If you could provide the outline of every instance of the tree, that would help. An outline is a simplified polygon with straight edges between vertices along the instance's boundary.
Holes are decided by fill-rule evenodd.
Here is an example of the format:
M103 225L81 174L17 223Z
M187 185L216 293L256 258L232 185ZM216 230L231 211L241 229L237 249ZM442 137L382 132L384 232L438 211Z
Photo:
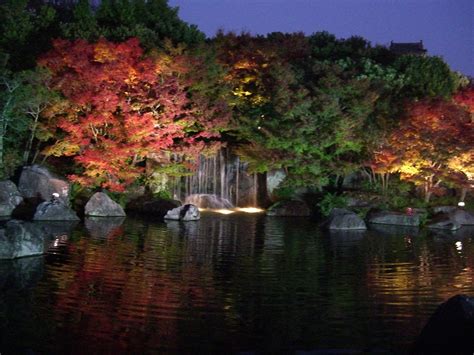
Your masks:
M9 68L16 71L33 68L38 55L49 48L49 41L52 36L58 36L55 30L56 20L56 12L51 6L45 5L35 8L28 7L28 0L8 0L0 4L0 52L8 54L10 58L8 64Z
M165 152L179 153L182 162L187 163L217 138L227 119L225 107L216 102L212 105L205 99L196 95L190 100L187 73L192 65L192 60L178 50L175 55L155 53L153 57L145 57L137 39L115 44L103 39L93 45L81 40L73 42L58 40L54 42L54 49L42 58L40 64L51 70L56 88L66 97L69 103L62 112L56 112L50 117L51 127L59 127L57 141L45 151L45 155L70 156L82 168L79 173L69 176L72 180L84 185L98 186L120 192L139 177L144 177L144 163L147 157L158 154L161 158Z
M379 150L379 154L386 156L397 157L397 159L388 159L384 167L384 161L376 158L376 162L384 172L399 172L402 180L408 180L421 187L426 201L429 202L431 195L442 182L456 182L459 171L455 162L460 160L470 166L469 160L471 159L474 145L474 130L473 123L467 112L457 105L451 102L439 99L435 101L424 100L412 103L406 109L406 117L400 122L400 126L391 133L383 147Z
M456 75L452 72L447 64L440 57L405 55L398 57L394 64L394 68L404 76L404 84L403 92L405 97L422 99L427 97L432 98L441 97L448 98L454 93L457 88L458 82Z

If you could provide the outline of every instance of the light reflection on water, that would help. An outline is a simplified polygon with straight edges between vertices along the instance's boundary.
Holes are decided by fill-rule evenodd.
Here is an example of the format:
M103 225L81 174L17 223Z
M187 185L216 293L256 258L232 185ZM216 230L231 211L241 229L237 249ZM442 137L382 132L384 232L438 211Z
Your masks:
M315 351L327 349L346 350L405 351L439 303L458 293L474 294L473 268L474 264L474 229L464 228L454 234L427 234L423 231L376 226L370 232L321 232L310 219L268 217L238 213L223 215L204 212L201 221L183 223L172 221L160 223L130 219L90 219L67 235L63 233L56 239L45 257L20 259L12 262L0 262L0 350L58 353L171 353L195 352L208 353Z

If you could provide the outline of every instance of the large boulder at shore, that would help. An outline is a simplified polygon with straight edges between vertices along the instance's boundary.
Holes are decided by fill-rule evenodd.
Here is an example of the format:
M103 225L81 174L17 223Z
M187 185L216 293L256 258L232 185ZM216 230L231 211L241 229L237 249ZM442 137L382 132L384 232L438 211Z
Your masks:
M428 321L413 345L411 353L416 354L470 354L474 353L474 298L463 295L456 295L440 305Z
M106 194L102 192L97 192L91 197L85 206L85 216L104 217L122 217L126 216L126 215L123 209L119 204L114 201Z
M444 230L453 231L457 230L461 228L460 224L454 220L450 218L449 214L439 213L427 224L427 228L432 229L437 229Z
M410 214L398 212L386 211L378 211L376 212L372 212L368 214L367 221L372 224L383 224L392 225L411 226L416 227L420 225L420 220L419 215L415 214L416 213Z
M287 201L280 201L273 205L268 209L266 214L269 216L311 216L311 210L304 201L296 200L289 200Z
M454 221L461 225L465 226L466 225L474 225L474 215L471 213L465 210L461 209L457 209L455 210L454 210L449 213L449 217Z
M10 259L43 254L45 249L45 235L37 225L31 222L27 222L15 220L12 220L6 223L6 228L0 230L0 259Z
M15 208L23 201L23 198L15 185L12 181L6 180L4 181L0 181L0 216L10 216Z
M326 228L332 230L364 230L368 228L362 218L352 211L346 209L340 208L334 208L331 212L325 225Z
M180 206L182 202L174 200L169 200L153 198L149 196L141 196L129 202L126 206L126 213L131 214L162 219L166 214L170 210Z
M60 178L53 174L45 167L38 165L24 167L21 174L18 188L23 197L28 198L36 198L38 197L45 201L50 200L53 193L56 193L60 196L58 197L65 205L69 205L70 184L65 180Z
M70 208L66 205L59 201L48 201L41 203L37 208L33 220L40 221L76 221L80 220L76 213Z
M434 214L441 213L449 213L454 211L458 209L458 207L454 206L437 206L432 208Z
M167 213L164 217L164 219L168 220L191 221L195 221L200 219L200 213L198 207L194 205L190 204L187 204L173 209L167 212Z

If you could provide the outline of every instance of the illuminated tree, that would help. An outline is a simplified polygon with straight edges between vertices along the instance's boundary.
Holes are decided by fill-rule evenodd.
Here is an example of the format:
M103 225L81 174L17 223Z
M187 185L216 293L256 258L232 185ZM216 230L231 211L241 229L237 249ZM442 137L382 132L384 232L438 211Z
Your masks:
M427 203L430 199L431 195L442 182L456 182L456 176L460 173L459 167L463 165L472 166L472 150L474 146L474 131L473 123L467 112L453 103L441 100L431 102L427 101L415 102L407 107L407 116L401 121L398 129L394 130L380 151L382 155L396 157L398 159L381 160L376 156L375 162L380 164L380 170L387 172L399 172L401 179L411 181L422 189Z
M43 153L49 156L71 156L82 168L81 173L69 176L72 180L84 185L97 186L119 191L144 174L144 160L153 155L166 156L167 152L179 153L185 162L198 154L216 138L226 121L225 107L216 102L211 106L205 97L194 96L191 103L188 90L187 73L194 62L178 50L174 55L160 54L145 58L137 39L133 39L117 44L102 40L93 45L81 40L74 42L60 40L54 41L54 49L41 59L40 64L51 70L56 88L64 95L68 103L61 112L51 112L50 125L60 129L55 133L60 138Z

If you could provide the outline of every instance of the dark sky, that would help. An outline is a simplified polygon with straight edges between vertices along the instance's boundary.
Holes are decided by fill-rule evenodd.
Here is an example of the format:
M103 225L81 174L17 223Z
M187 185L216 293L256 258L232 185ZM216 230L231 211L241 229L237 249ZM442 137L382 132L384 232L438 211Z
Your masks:
M169 0L169 4L180 8L180 17L188 23L195 24L211 38L220 29L239 32L243 30L255 34L264 34L275 31L286 32L302 31L308 34L324 30L334 34L341 39L356 35L362 36L375 44L388 45L392 39L395 42L416 42L422 39L429 54L442 56L453 69L474 77L474 0Z

